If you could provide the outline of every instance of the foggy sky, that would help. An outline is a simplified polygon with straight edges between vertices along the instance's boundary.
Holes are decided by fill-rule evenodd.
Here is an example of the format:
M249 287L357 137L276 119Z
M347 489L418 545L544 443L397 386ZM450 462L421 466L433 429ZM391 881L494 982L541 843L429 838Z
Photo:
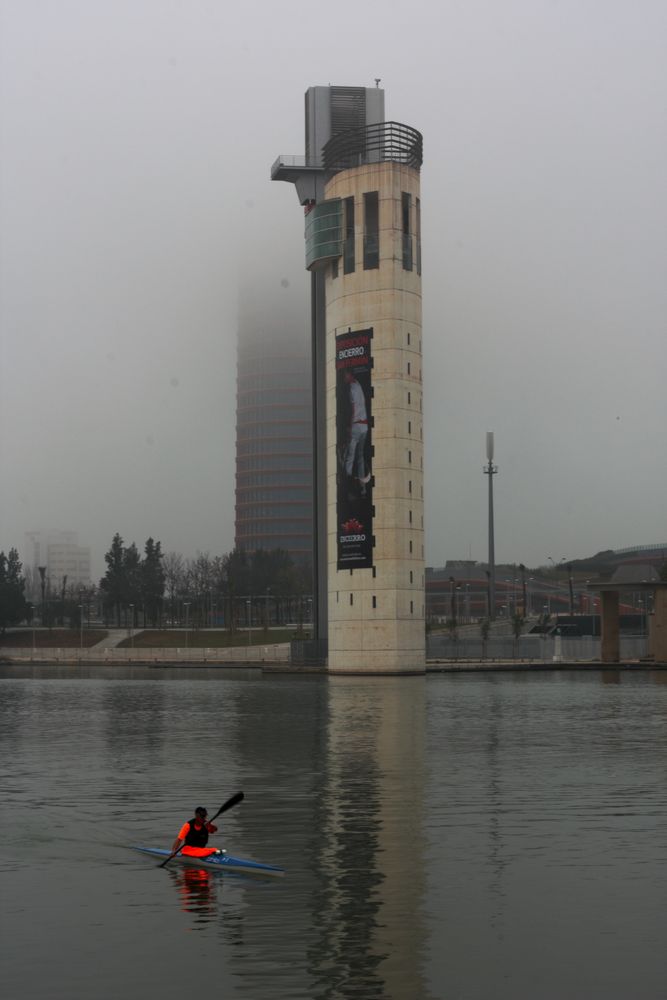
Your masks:
M661 0L477 0L410 3L402 13L381 2L322 4L154 0L0 0L0 549L23 548L26 530L75 530L93 549L94 577L103 573L103 555L116 531L141 547L149 534L185 556L228 551L234 544L235 357L239 287L251 277L270 314L303 296L303 215L291 185L269 182L270 165L279 153L303 153L303 92L312 85L384 86L387 118L408 123L424 133L422 188L427 564L486 556L485 432L496 432L496 560L537 565L629 545L667 541L665 435L667 200L666 168L667 8Z

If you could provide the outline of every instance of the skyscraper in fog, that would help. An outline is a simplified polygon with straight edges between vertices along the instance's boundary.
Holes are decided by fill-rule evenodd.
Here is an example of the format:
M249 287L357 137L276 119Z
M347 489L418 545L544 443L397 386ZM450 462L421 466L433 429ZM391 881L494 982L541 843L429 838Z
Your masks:
M241 305L238 342L237 367L235 532L236 546L250 552L260 549L286 549L296 563L310 563L312 558L312 421L310 348L307 332L307 306L305 292L293 291L281 295L259 286Z
M306 155L278 157L272 168L272 179L292 182L305 212L305 261L311 277L316 537L315 541L316 621L322 656L334 672L420 672L425 665L422 380L420 171L422 160L422 136L412 127L384 119L384 92L378 88L312 87L306 93Z

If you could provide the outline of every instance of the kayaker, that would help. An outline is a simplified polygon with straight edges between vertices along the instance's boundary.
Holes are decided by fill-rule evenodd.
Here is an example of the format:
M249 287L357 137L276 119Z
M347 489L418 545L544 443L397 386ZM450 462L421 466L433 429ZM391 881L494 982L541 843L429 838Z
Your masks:
M218 828L206 819L208 814L205 807L197 806L194 817L183 825L172 846L172 853L177 853L183 844L181 854L197 857L204 857L221 852L215 849L207 847L209 834L216 833Z

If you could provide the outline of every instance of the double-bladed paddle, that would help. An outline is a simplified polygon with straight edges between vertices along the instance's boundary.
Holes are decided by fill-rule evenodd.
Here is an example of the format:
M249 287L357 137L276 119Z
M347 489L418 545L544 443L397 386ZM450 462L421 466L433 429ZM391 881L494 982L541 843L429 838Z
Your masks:
M225 812L240 802L244 799L244 792L238 792L225 802L211 818L206 820L207 823L211 822L216 819L219 815ZM159 868L166 866L182 849L185 845L181 844L178 849L174 852L164 861L158 865Z

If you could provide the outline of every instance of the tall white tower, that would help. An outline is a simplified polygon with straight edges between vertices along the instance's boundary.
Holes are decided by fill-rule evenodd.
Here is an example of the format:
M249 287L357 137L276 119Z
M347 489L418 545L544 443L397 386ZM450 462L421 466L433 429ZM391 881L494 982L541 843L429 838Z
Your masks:
M419 173L422 160L422 135L408 126L381 120L383 91L357 88L315 88L307 93L307 162L280 157L272 171L273 178L293 181L306 212L306 265L312 273L316 475L315 482L318 531L318 636L327 640L328 669L333 672L413 673L425 670L421 275L421 211Z

